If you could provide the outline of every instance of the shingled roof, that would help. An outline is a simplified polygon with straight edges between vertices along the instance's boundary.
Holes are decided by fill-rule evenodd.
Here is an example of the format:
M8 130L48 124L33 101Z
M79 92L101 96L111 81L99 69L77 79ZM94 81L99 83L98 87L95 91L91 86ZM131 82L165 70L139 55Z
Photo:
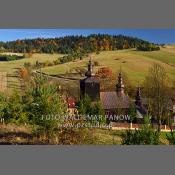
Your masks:
M95 77L88 77L80 81L83 81L87 83L90 83L95 82L100 83L100 81Z
M100 99L102 104L105 110L106 109L112 109L121 108L125 108L125 109L130 107L130 101L128 97L129 96L124 95L122 96L118 96L116 92L117 91L113 91L111 92L100 92Z

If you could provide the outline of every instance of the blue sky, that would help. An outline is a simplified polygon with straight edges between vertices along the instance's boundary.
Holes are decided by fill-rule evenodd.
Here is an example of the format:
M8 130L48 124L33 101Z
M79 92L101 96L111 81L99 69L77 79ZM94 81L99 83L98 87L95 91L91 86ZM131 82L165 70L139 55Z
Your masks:
M175 44L175 29L0 29L0 41L11 41L19 39L32 38L39 38L37 37L46 38L50 38L63 36L70 35L85 35L85 36L96 33L117 35L119 34L136 37L152 42L161 44Z

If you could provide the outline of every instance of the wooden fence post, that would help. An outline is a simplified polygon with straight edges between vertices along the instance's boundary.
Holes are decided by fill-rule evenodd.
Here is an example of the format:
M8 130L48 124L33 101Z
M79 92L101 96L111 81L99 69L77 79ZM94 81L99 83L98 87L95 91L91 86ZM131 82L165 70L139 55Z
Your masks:
M132 121L130 124L130 129L132 129Z

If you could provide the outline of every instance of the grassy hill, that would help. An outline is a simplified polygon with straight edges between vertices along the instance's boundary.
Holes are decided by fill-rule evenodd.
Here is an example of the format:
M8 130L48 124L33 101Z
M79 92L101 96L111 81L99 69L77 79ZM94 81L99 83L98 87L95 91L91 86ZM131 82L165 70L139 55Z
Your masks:
M30 62L31 64L35 64L38 59L39 62L52 61L53 61L57 59L63 55L60 54L34 54L30 57L19 60L2 62L0 60L0 72L5 72L12 73L17 69L23 66L25 62ZM8 55L10 54L14 54L14 53L1 53L1 55L8 54ZM20 53L16 53L18 55L24 55Z
M93 60L94 61L98 61L99 65L94 67L95 71L95 72L101 67L107 66L111 68L112 69L114 73L118 72L121 66L122 70L127 73L127 74L129 78L133 84L137 83L138 81L142 82L147 73L150 66L154 63L159 63L164 66L166 70L171 81L175 80L175 47L173 48L163 48L159 51L147 52L133 50L128 50L108 51L102 52L99 54L92 54L91 56ZM85 58L85 59L67 63L55 66L43 68L42 72L55 75L64 74L75 73L77 69L87 69L87 65L89 58ZM77 77L79 77L78 74Z
M35 64L37 60L40 62L53 61L57 59L63 55L60 54L33 54L32 56L27 58L27 57L23 59L12 61L0 61L0 72L7 72L8 76L7 81L8 79L7 86L8 84L8 88L17 89L19 88L19 82L18 78L15 77L16 75L17 70L23 66L25 62L30 62L31 64ZM18 55L20 56L24 54L18 53L1 53L1 55L6 55L4 54L11 55Z
M136 85L138 81L142 83L147 73L149 68L154 62L159 63L164 66L168 74L170 81L175 81L175 45L172 46L167 46L163 48L159 51L145 52L141 51L137 51L133 49L126 50L108 51L101 52L100 54L92 54L91 56L93 60L98 62L100 66L95 66L94 69L95 72L101 67L107 66L111 68L115 74L117 73L121 67L124 72L126 72L128 77L133 85ZM4 62L0 62L0 72L6 72L11 75L15 75L16 70L23 66L25 62L30 62L31 64L35 64L37 60L41 62L49 61L53 61L57 59L63 55L59 54L33 54L32 57L14 61ZM61 64L54 66L42 68L41 71L52 75L58 75L63 74L67 76L73 76L76 78L81 78L80 74L76 71L81 69L86 70L89 57L87 57L82 60ZM60 81L61 85L67 86L67 88L73 85L77 84L77 82L70 81ZM10 86L13 84L18 84L18 81L13 76L8 78Z

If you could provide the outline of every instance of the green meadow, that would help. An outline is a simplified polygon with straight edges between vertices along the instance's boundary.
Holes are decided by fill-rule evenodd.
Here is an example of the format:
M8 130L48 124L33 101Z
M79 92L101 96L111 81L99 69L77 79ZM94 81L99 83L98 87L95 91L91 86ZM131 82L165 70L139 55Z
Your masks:
M32 54L32 56L31 57L27 57L23 59L12 61L0 61L0 72L7 72L8 75L7 80L8 89L13 89L18 90L20 88L19 85L19 79L15 76L17 75L17 71L24 66L24 63L28 62L35 65L36 61L43 62L49 61L50 62L54 62L52 61L56 60L62 56L61 54ZM24 54L16 53L0 53L2 55L6 54L9 55L15 54L20 56Z
M100 54L96 54L94 53L90 55L94 62L98 62L98 66L94 66L94 72L96 72L99 68L104 67L109 67L116 73L121 69L125 72L133 85L137 84L137 81L142 82L147 74L150 66L154 63L158 63L164 66L166 70L169 77L169 81L172 82L175 80L175 46L167 46L163 48L159 51L146 52L142 51L137 51L134 49L125 50L109 51L100 52ZM20 60L10 61L6 61L0 62L0 72L6 72L11 75L15 75L16 71L23 66L25 62L31 62L29 63L34 64L37 62L35 61L44 62L48 61L51 62L58 59L64 55L58 54L41 54L34 54L29 58L25 58ZM58 75L73 76L76 78L81 78L80 74L77 73L77 70L86 70L89 59L89 57L87 57L82 60L79 60L62 64L60 64L53 66L46 67L41 69L42 72L52 75ZM12 82L18 84L17 80L13 77L9 78L9 82ZM67 80L65 84L70 84ZM63 80L60 84L64 84Z
M31 57L18 60L12 61L0 61L0 72L14 73L16 70L22 67L23 67L24 63L26 62L30 62L31 64L35 64L38 59L39 62L52 61L53 61L57 59L63 55L59 54L41 54L37 53L39 54L33 54ZM22 55L24 54L16 53L18 55ZM5 53L7 54L12 54L10 53ZM1 53L2 56L4 53Z
M148 72L150 66L154 63L158 63L162 65L163 65L166 70L169 77L170 81L174 81L175 79L175 47L174 47L170 49L168 48L163 48L159 51L146 52L142 51L130 50L106 51L99 54L91 54L92 59L93 61L97 61L99 65L94 67L94 72L95 72L101 67L109 67L114 71L112 72L116 73L119 71L121 66L122 71L124 71L133 84L137 83L138 81L142 83L144 79ZM87 65L89 58L88 56L87 58L73 62L70 62L50 67L42 68L42 72L55 75L72 73L76 72L77 69L87 69Z

